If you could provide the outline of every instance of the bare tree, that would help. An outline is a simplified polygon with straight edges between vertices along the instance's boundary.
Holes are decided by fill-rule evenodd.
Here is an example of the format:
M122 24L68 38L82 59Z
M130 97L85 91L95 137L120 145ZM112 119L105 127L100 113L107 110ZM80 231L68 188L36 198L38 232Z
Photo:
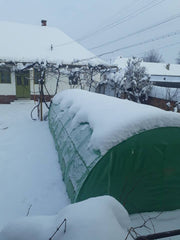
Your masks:
M154 233L156 232L155 229L155 225L153 221L157 219L163 212L161 212L159 213L155 216L153 217L149 217L146 219L140 214L141 219L142 217L143 223L141 225L134 227L129 228L128 232L126 236L125 240L127 240L130 235L132 237L130 238L136 240L136 238L141 237L141 235L138 230L143 229L147 229L148 231L152 231L153 229ZM142 237L143 240L147 239L144 237ZM155 238L150 238L153 239Z
M159 62L163 62L162 55L161 55L155 50L153 49L145 53L143 57L142 58L144 62L154 62L158 63Z

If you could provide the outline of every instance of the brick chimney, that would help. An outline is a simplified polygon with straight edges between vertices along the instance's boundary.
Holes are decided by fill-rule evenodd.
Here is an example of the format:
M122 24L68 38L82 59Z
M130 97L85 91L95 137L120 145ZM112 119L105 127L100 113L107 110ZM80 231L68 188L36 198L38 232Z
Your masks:
M41 26L47 26L47 20L41 20Z
M170 70L170 64L169 63L166 65L166 69L169 70Z

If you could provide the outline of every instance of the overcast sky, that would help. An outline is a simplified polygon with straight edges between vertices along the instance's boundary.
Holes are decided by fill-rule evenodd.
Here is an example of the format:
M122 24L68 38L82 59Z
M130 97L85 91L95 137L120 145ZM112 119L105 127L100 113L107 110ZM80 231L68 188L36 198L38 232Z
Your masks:
M180 0L113 0L109 1L105 0L34 0L0 0L0 20L12 21L36 25L40 25L41 19L47 19L48 26L57 27L74 39L79 41L83 46L89 49L97 55L118 49L121 49L111 54L104 55L103 58L108 61L112 61L118 56L126 57L135 56L141 57L147 51L151 49L157 49L162 56L165 62L175 63L177 57L180 50ZM133 33L150 27L150 29L135 35L126 37ZM148 43L140 44L140 42L152 41ZM118 38L127 37L125 38L117 41ZM111 44L108 42L117 40ZM156 28L152 26L159 24ZM128 47L131 45L137 45L133 47ZM161 38L157 41L153 41L159 38ZM160 24L164 21L167 23ZM168 33L171 36L167 37Z

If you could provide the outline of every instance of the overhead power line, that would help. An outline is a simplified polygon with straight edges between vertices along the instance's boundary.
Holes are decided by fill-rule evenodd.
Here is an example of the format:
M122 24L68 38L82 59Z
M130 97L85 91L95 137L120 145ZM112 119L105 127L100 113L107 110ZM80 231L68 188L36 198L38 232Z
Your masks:
M131 19L131 16L135 14L134 13L138 12L152 4L154 2L158 3L157 2L157 0L151 0L151 2L146 4L146 5L140 8L135 11L133 9L133 12L124 16L125 17L120 17L118 20L114 21L111 23L107 24L96 30L91 33L81 37L82 38L77 39L77 41L82 41L95 35L108 30L115 27L115 26L120 25L120 24L125 22ZM165 0L160 0L163 1L167 1Z
M144 0L134 0L131 2L127 5L126 5L119 10L114 14L106 18L106 22L110 20L111 22L113 18L118 18L116 17L126 12L127 13L129 9L132 9L133 8L141 2L144 2ZM102 24L97 28L101 28L100 29L108 24Z
M92 35L92 36L97 33L103 32L115 27L119 26L119 25L128 21L135 17L136 17L141 14L158 5L167 0L160 0L160 2L157 2L157 0L152 0L151 2L144 6L139 9L138 8L135 12L134 10L133 13L129 14L124 17L123 17L116 21L108 25L107 25L103 28L98 31L97 31L93 34ZM155 4L151 5L152 3L156 3ZM80 39L79 39L80 41L82 40Z
M139 42L135 44L131 44L127 46L115 49L115 50L110 51L99 54L97 56L93 57L80 60L79 60L75 62L80 62L94 59L100 57L104 56L105 55L111 54L119 51L124 50L135 47L143 45L148 43L157 41L163 39L169 38L170 37L175 36L180 34L180 30L175 31L177 32L171 32L167 34L162 35L156 38L152 38L144 41Z
M177 14L172 16L168 18L167 18L162 21L155 24L151 25L148 27L146 27L134 32L118 38L114 40L108 41L104 43L91 48L89 49L92 50L97 49L103 47L114 43L127 38L131 37L140 33L142 33L146 31L150 30L161 25L169 22L178 18L180 18L180 14Z
M54 45L54 47L60 47L74 43L74 41L79 42L81 42L89 38L90 38L95 35L108 30L128 21L133 18L141 14L158 5L167 0L160 0L158 3L157 0L152 0L152 1L148 3L144 6L138 9L132 13L125 16L119 19L119 20L106 25L103 27L98 29L91 33L81 37L81 38L76 39L76 40L63 43L62 44ZM156 3L155 4L151 5L152 3Z

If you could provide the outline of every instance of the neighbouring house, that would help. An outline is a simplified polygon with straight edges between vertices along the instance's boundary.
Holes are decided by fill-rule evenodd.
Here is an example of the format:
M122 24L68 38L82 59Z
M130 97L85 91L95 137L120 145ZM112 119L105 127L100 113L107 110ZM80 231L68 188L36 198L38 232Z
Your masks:
M151 76L150 80L153 84L147 103L151 105L159 107L166 110L175 110L176 106L178 109L176 110L179 110L180 95L180 64L152 63L143 62L142 64L146 67L147 71Z
M1 21L0 24L1 33L0 42L0 103L8 103L16 99L25 98L34 99L39 93L39 84L40 72L36 69L32 68L22 71L23 67L34 62L46 62L62 64L72 64L74 60L88 59L92 58L91 62L94 64L102 64L102 60L95 58L93 54L76 42L74 41L64 33L57 28L47 26L46 20L42 20L42 25L40 26L31 25L16 23ZM50 95L54 95L57 79L52 74L48 74L45 76L46 86ZM67 77L62 77L61 82L59 85L58 91L65 89L70 88L72 84Z
M150 76L150 80L153 84L149 96L147 103L148 104L167 110L172 110L175 108L174 107L178 106L178 102L180 102L180 66L179 64L159 63L142 62L142 64L141 65L145 67L147 72ZM127 58L118 57L115 61L114 64L118 66L119 68L123 70L126 66L127 62Z

